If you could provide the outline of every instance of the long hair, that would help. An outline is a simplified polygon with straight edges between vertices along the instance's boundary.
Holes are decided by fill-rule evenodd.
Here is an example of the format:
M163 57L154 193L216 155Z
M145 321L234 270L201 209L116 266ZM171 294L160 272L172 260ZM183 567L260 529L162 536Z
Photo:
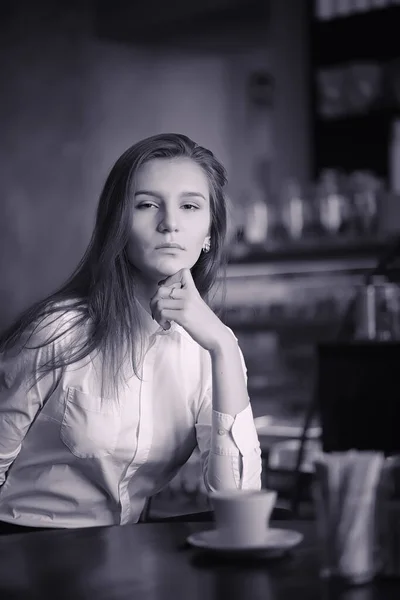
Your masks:
M208 253L202 253L191 271L196 286L203 300L210 305L211 294L218 280L222 286L222 304L214 310L219 316L224 309L226 293L226 263L227 204L224 192L226 181L225 169L211 151L197 144L186 136L179 134L160 134L145 139L133 145L123 153L113 166L107 178L98 203L95 226L90 242L82 259L68 280L56 291L27 309L0 337L0 353L12 348L24 337L27 330L34 334L51 318L51 325L60 317L71 316L66 327L59 328L49 336L36 336L36 345L28 346L30 334L23 348L38 349L54 342L65 334L71 334L67 345L57 344L60 349L53 358L40 367L37 381L53 369L62 369L95 353L102 356L102 388L111 383L113 393L117 393L122 380L122 366L128 357L134 373L140 379L139 364L143 351L143 340L140 314L135 295L135 276L126 251L131 224L132 189L138 169L145 163L153 159L186 157L196 162L203 170L209 181L211 224L210 228L211 248Z

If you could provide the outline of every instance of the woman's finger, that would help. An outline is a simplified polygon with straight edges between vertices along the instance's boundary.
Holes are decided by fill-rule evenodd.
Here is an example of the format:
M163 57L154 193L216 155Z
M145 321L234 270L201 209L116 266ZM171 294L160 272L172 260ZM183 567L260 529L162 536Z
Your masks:
M152 310L152 315L154 320L155 320L165 329L165 325L168 320L175 320L184 307L184 302L181 300L176 300L167 298L163 298L156 301ZM167 312L171 316L167 317Z
M179 309L164 308L159 314L159 319L154 319L165 329L170 329L170 323L173 321L181 325L181 317L184 313Z
M178 300L183 298L185 294L185 291L180 288L182 287L177 285L173 285L169 287L165 286L160 287L158 291L157 296L160 298L169 298L174 299ZM171 297L172 294L172 298Z
M178 285L168 286L162 286L153 297L150 302L150 307L153 318L154 319L157 311L159 302L163 300L167 299L174 303L178 300L183 300L185 292L181 288L179 283ZM175 304L174 309L179 307ZM172 293L172 299L171 296L171 291Z
M155 312L167 309L170 310L181 310L183 309L185 304L183 300L181 299L175 299L163 298L157 301L154 311Z

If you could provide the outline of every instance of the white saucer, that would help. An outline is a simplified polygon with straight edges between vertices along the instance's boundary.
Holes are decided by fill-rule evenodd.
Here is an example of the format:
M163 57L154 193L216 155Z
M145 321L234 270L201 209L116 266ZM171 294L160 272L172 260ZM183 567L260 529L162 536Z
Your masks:
M227 554L261 554L265 557L275 558L283 554L300 543L304 536L298 531L274 528L270 528L265 530L265 541L261 544L250 544L235 546L228 544L220 538L219 531L215 529L193 533L187 538L187 542L192 546L212 552Z

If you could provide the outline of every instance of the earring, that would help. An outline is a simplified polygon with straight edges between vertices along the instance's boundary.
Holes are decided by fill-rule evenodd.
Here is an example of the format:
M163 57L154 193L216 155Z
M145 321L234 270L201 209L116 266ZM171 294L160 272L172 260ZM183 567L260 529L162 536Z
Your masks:
M204 253L208 253L210 251L211 245L209 240L206 240L204 244L202 249Z

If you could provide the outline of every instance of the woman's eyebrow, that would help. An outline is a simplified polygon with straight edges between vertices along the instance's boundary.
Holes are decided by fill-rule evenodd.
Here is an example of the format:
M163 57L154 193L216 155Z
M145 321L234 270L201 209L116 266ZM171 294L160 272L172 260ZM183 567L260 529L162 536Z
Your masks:
M206 201L206 199L204 195L199 192L198 192L185 191L180 194L181 197L199 197Z
M139 195L145 195L157 198L161 200L163 200L163 195L149 190L139 190L135 192L135 197ZM206 201L206 199L203 194L199 192L187 191L183 191L185 192L181 192L180 197L199 197Z

